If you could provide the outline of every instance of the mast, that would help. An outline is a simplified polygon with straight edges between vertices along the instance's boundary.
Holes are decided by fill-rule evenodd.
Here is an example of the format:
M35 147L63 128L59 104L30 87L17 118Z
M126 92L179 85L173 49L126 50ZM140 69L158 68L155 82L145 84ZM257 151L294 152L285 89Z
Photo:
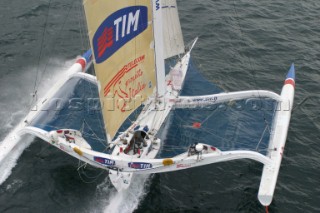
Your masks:
M155 64L156 70L157 92L156 97L161 97L165 94L166 90L165 83L165 69L164 52L163 31L162 9L162 1L160 0L152 0L153 6L153 14L154 32L155 54Z

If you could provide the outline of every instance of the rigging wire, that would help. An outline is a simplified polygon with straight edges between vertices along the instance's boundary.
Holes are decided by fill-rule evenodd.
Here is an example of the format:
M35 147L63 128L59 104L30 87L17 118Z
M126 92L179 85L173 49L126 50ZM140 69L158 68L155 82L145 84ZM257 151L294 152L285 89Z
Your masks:
M320 96L316 95L308 95L308 96L304 98L301 102L295 105L292 110L292 113L294 113L296 109L301 108L299 107L303 106L304 103L310 98L314 97L319 98Z
M50 0L46 17L45 22L44 28L42 34L41 47L39 56L38 61L38 65L33 91L34 89L33 95L33 99L30 104L30 109L33 105L35 100L36 102L37 100L37 92L39 85L39 83L47 70L48 65L51 59L52 58L49 58L46 64L42 73L38 73L40 72L40 61L42 56L43 50L43 46L45 38L45 34L47 30L48 21L50 12L51 4L52 1ZM82 49L86 49L84 47L84 38L83 33L84 35L84 29L83 31L80 18L81 8L81 4L80 6L76 8L79 8L79 13L78 11L79 17L79 26L80 30L81 38ZM73 1L68 10L62 26L59 31L60 33L64 28L66 23L71 12L72 7L73 8L76 1ZM107 147L103 142L106 140L99 138L86 121L84 121L93 133L95 138L102 144L106 147ZM53 128L59 129L60 127L55 126L46 124L45 126L49 126ZM57 46L58 45L54 45L53 48L53 52L54 52ZM63 116L71 116L72 114L73 113L69 113L65 115ZM101 127L101 119L99 119L99 123ZM92 94L92 88L90 83L90 88ZM89 135L90 134L84 133L85 134Z
M233 7L235 14L235 18L239 27L240 35L241 39L246 43L243 37L244 33L243 32L242 27L240 23L240 15L239 17L237 9L236 7L235 0L233 0ZM250 68L251 68L252 72L251 71L256 87L258 87L258 85L256 77L256 72L253 67L251 59L251 57L247 56ZM266 119L266 115L265 110L261 107L263 113L263 117L264 121L267 126L270 126L268 121ZM260 100L261 106L262 106L262 98L258 90L258 95Z
M90 126L84 118L83 121L83 127L85 123L87 126L92 132L95 137L103 146L108 147L104 142L107 140L99 138Z
M45 34L47 27L48 19L51 6L51 0L49 2L49 6L47 14L45 21L45 25L42 36L41 47L39 56L38 60L38 64L37 69L36 76L34 84L33 93L33 97L29 105L29 111L37 101L37 91L39 87L40 84L38 84L42 79L47 70L47 67L51 59L50 57L45 64L45 65L44 69L39 78L40 65L40 61L42 56L44 39L45 38ZM61 28L60 29L58 34L60 34L64 28L65 26L66 21L67 21L74 4L77 1L73 1L73 2L70 6ZM55 50L57 47L57 45L54 45L52 49L54 49L50 52L55 52ZM54 39L53 41L53 45L54 44L56 43Z
M91 176L87 175L84 169L86 168L87 164L87 163L80 164L82 163L80 159L79 159L78 163L78 167L77 171L80 179L81 179L81 181L87 184L90 184L96 182L99 177L104 173L108 171L107 170L103 170L103 168L97 175ZM93 180L87 181L85 180L81 174L83 174L86 178L91 179Z
M83 19L82 13L83 9L81 8L83 8L81 4L79 4L78 11L78 15L79 25L81 45L83 51L85 51L86 50L84 44L84 37L85 37L84 33L84 29L82 24L83 22L82 17Z
M203 135L209 135L213 136L212 142L213 141L220 143L227 144L233 143L232 144L236 143L238 145L247 145L247 143L241 143L241 141L235 141L235 138L227 139L224 137L214 133L217 130L203 126L202 125L200 129L196 129L191 125L190 124L191 121L182 117L179 113L175 113L174 115L176 120L178 121L176 125L180 125L178 129L183 130L187 128L189 128L200 133L206 133ZM256 146L249 149L252 150L257 150L260 152L273 150L266 147L260 147L263 140L269 128L268 126L265 126L264 130ZM188 135L188 140L193 141L208 143L208 141L200 136L195 136L200 134L198 134L194 135ZM228 147L228 150L237 150L237 148L233 146L232 147ZM187 133L190 130L186 130ZM231 122L234 123L236 122Z
M88 30L87 24L85 16L86 18L86 16L83 4L80 4L82 9L81 8L82 16L83 17L85 17L81 20L83 20L82 22L83 26L82 24L83 29L82 27L84 34L84 39L86 42L86 47L88 47L84 50L92 49L91 48L90 40L88 38L87 40ZM82 0L79 1L82 2ZM95 71L94 74L95 76Z
M83 120L83 124L86 124L94 134L95 135L97 140L101 143L107 148L109 146L106 144L107 142L106 136L104 139L99 138L84 118ZM98 120L98 124L100 127L100 129L105 131L105 128L103 124L103 116L100 116L100 118ZM89 90L92 98L93 96L94 98L94 92L95 88L93 88L93 86L90 82L89 84ZM101 111L101 104L98 106L100 106L99 110ZM88 111L91 111L91 109L89 106ZM94 112L95 115L98 113ZM88 112L86 113L90 113L92 112ZM86 88L83 89L86 90ZM98 114L100 115L100 113Z
M256 151L259 151L259 148L260 144L262 141L266 132L266 130L270 129L267 127L269 126L266 126L259 141L256 147Z
M81 14L84 18L85 16L84 8L80 5L79 6L79 24L81 36L81 41L83 49L87 50L88 49L90 48L90 44L88 39L84 39L85 37L85 33L84 31L86 24L84 21L81 21ZM106 143L108 142L106 138L106 137L102 139L103 138L99 138L99 137L87 122L84 118L83 121L83 132L84 130L84 125L86 124L93 134L95 138L96 139L107 149L103 150L106 151L107 150L109 146ZM106 132L105 124L104 126L103 123L103 116L101 120L99 117L98 122L100 128ZM89 84L89 88L91 96L93 97L94 93L92 84ZM84 40L87 40L87 44L88 48L85 47ZM93 70L93 75L96 75L94 68ZM88 133L84 132L82 133L89 135ZM101 109L101 104L100 106L100 111ZM90 108L87 110L91 110ZM80 24L82 23L83 25ZM90 136L92 136L91 134Z
M37 102L37 84L38 78L40 67L40 63L43 50L43 47L45 35L47 28L47 24L50 11L51 5L51 0L49 0L49 3L47 13L44 24L44 27L42 32L42 36L40 50L38 58L38 64L36 73L36 77L33 90L33 98L35 98Z

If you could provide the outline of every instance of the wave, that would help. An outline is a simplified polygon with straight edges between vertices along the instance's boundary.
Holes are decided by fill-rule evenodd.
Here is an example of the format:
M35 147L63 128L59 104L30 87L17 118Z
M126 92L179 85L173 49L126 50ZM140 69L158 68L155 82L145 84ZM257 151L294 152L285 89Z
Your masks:
M2 111L1 118L3 120L7 120L3 125L4 132L9 132L0 143L0 185L10 176L13 168L15 167L20 156L26 147L27 148L33 141L34 137L30 136L26 136L20 137L18 134L19 130L24 126L24 119L22 114L27 114L24 104L19 105L19 109L7 107L13 104L18 100L16 99L11 99L6 102L7 108ZM38 88L40 92L38 94L40 100L45 91L48 91L53 84L60 78L71 65L75 61L62 61L57 59L53 59L48 61L47 67L45 71L41 74L41 81ZM34 78L25 78L25 76L33 73L36 68L32 68L26 70L23 75L22 75L15 80L25 81L25 87L34 84ZM30 96L20 95L19 103L26 102L30 101ZM7 119L4 116L8 114L12 115ZM26 91L22 85L21 90ZM17 123L18 123L13 129L11 128ZM16 122L16 120L20 120L20 122ZM9 80L12 77L8 77ZM1 79L4 81L5 79Z
M0 172L1 170L0 177L0 185L11 175L12 171L12 170L16 165L19 158L22 153L33 141L33 137L30 136L23 139L23 140L18 136L16 136L15 139L10 141L12 143L16 145L10 150L3 146L0 147L0 156L3 156L3 158L0 162ZM15 133L16 132L12 132L9 138L10 138L14 137ZM6 144L6 140L1 143Z
M109 196L107 201L105 202L105 206L103 210L104 213L116 213L120 212L125 213L130 213L137 209L141 200L143 200L148 191L150 183L151 182L147 180L151 180L150 175L134 175L132 179L129 189L118 192L116 191L111 192Z

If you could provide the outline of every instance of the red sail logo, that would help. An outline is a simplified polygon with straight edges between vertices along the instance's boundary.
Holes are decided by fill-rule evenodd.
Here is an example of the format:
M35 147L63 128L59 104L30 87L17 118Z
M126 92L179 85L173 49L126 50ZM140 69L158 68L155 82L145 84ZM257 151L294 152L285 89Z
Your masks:
M146 88L146 83L142 81L143 71L138 68L139 63L143 62L145 58L145 55L143 55L126 64L121 70L120 69L117 73L109 82L104 89L104 97L108 96L113 90L113 96L117 101L115 106L123 112L127 111L126 110L128 100L129 101L137 95ZM130 74L130 77L125 79L123 77ZM131 71L135 70L135 72Z
M113 44L113 28L110 28L106 27L103 32L102 34L98 39L98 57L100 57L105 53L106 49L112 46Z

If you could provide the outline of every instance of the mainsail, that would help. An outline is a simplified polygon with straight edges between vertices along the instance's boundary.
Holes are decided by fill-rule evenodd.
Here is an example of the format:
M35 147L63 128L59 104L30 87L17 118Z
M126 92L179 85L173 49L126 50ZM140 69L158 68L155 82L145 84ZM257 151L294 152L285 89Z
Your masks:
M162 0L162 9L163 25L163 29L164 51L164 57L165 59L179 54L184 53L185 48L183 38L178 12L176 0Z
M134 110L139 107L144 100L153 93L156 84L155 73L155 57L152 18L153 18L151 0L138 0L134 1L128 0L117 1L107 0L86 0L84 4L88 28L90 42L93 49L95 71L99 85L99 94L102 105L102 110L107 133L109 139L113 138L121 125Z

